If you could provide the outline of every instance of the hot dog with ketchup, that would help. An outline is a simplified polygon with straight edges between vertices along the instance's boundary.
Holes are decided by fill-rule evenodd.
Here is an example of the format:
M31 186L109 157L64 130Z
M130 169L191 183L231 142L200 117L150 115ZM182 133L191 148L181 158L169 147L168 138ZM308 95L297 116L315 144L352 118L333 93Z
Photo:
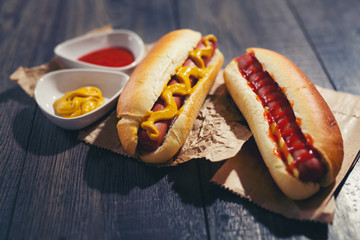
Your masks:
M179 150L188 136L203 103L223 63L223 55L217 48L217 38L212 35L203 36L198 32L188 29L183 29L170 32L157 41L148 54L134 71L119 98L117 108L117 116L119 120L117 125L118 135L122 145L128 154L150 163L164 163L171 159Z
M340 169L343 158L343 140L337 123L330 109L313 84L297 66L285 57L273 51L259 48L249 48L244 55L234 59L227 65L224 71L224 77L227 88L238 107L246 119L254 137L264 161L274 180L285 195L292 199L298 200L307 198L319 191L321 186L325 187L333 183Z

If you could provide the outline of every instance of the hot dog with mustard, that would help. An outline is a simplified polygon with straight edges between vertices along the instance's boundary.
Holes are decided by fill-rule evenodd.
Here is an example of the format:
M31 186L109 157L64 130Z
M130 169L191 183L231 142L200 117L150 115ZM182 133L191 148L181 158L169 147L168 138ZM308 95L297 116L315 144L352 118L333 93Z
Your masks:
M143 161L151 163L163 163L171 159L179 150L188 136L203 103L223 63L223 56L217 47L217 38L213 35L202 36L199 32L188 29L181 29L170 32L156 42L148 54L134 71L119 98L117 108L117 116L119 120L117 127L118 134L121 144L129 155L139 158Z

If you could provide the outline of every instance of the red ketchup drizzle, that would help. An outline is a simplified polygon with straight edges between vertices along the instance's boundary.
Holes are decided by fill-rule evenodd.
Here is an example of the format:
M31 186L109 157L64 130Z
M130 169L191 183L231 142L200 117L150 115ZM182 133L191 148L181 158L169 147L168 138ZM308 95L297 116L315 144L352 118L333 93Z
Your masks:
M298 169L301 181L317 181L325 174L325 166L319 159L319 153L311 146L311 142L308 142L297 123L302 121L300 119L296 119L290 103L279 86L267 72L263 71L262 66L255 57L253 53L248 53L236 59L238 63L239 69L242 75L248 82L248 84L257 95L264 107L268 107L268 113L266 118L270 124L275 123L278 129L274 131L279 131L280 135L284 140L287 149L282 149L280 154L284 163L287 164L286 156L286 152L290 153L294 160L287 168L287 171L292 175L294 168ZM279 136L275 136L278 134L273 134L273 139L278 140Z
M78 60L81 61L93 64L98 65L109 67L122 67L131 64L135 60L134 56L131 51L121 47L108 47L91 52L79 58Z

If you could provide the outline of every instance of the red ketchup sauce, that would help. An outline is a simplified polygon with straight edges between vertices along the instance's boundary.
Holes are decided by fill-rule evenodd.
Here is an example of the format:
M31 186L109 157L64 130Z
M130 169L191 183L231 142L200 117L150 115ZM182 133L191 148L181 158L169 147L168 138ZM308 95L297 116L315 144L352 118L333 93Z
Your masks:
M98 65L109 67L122 67L131 64L135 60L134 56L132 52L124 48L120 47L109 47L101 49L89 53L79 58L78 60L81 61L93 64Z
M280 155L287 167L287 171L292 174L295 167L299 172L299 178L303 181L317 181L325 174L325 166L320 160L319 154L313 146L311 145L312 141L306 141L310 136L304 136L298 124L302 121L296 118L292 109L292 105L286 97L280 87L273 79L268 72L263 71L262 66L252 53L249 53L237 58L239 69L242 75L248 82L248 84L256 94L263 106L268 108L268 112L266 118L268 120L269 124L276 123L276 129L274 133L268 133L272 135L272 139L278 141L280 137L285 141L286 149L280 149L281 153L277 152L275 153L279 156ZM290 153L294 160L289 166L287 163L286 156Z

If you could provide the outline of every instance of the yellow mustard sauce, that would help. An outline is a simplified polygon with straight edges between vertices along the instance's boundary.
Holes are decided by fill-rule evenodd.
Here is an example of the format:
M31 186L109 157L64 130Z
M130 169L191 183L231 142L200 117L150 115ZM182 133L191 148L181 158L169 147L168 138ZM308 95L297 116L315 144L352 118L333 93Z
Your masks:
M145 115L143 120L141 126L147 133L150 139L155 140L159 137L159 131L155 126L155 122L162 120L166 120L171 119L180 113L182 108L178 109L173 97L173 94L185 96L191 94L200 81L208 75L209 69L205 67L205 64L202 57L210 58L213 48L209 41L216 42L217 40L214 35L209 35L203 38L203 43L206 47L195 49L189 52L190 59L194 62L196 66L181 66L177 71L175 75L179 82L175 84L171 85L166 85L160 97L164 102L164 107L162 110L154 112L150 111ZM193 88L191 85L190 78L191 76L199 80ZM171 79L171 76L168 81L168 83Z
M56 100L53 106L57 114L58 114L66 118L71 118L79 116L85 114L94 110L100 106L104 104L104 100L101 90L95 87L87 86L67 93L62 97L60 99Z

